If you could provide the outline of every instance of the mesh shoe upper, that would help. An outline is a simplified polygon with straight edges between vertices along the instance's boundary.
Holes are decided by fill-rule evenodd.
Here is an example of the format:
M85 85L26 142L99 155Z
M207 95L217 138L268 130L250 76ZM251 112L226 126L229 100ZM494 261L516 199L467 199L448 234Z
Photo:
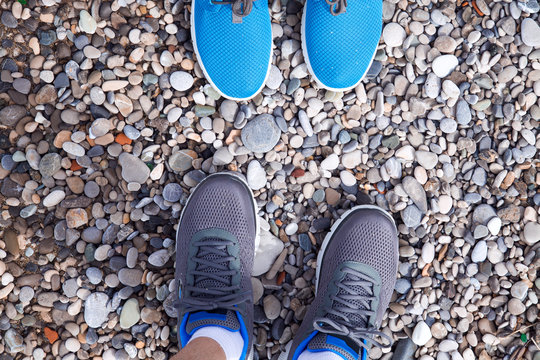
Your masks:
M200 65L211 84L226 97L238 100L253 97L263 86L269 70L272 44L271 23L268 7L265 1L255 0L249 14L241 18L241 23L233 23L233 13L231 4L216 5L209 0L193 0L192 5L192 36ZM240 21L237 16L235 21Z
M339 328L343 323L351 327L364 328L374 332L379 327L391 298L395 284L398 264L398 246L397 231L392 221L382 211L371 209L360 208L348 214L334 231L319 264L320 268L317 294L306 315L296 335L288 359L295 359L307 345L311 336L317 336L316 330L321 330L320 319L324 318L327 323L321 325L325 331L335 325ZM340 307L348 308L350 312L345 314L328 311ZM371 282L375 286L367 286ZM340 320L343 316L347 319ZM360 350L358 345L355 350Z
M210 323L219 325L228 324L233 331L237 329L231 316L235 314L242 334L245 338L248 350L252 345L253 313L251 274L253 265L254 247L257 227L256 222L256 211L251 192L243 182L234 176L226 174L217 174L204 179L191 195L183 211L177 234L176 271L176 278L179 285L179 300L178 317L182 322L179 327L180 342L184 347L195 328Z
M325 0L307 0L304 8L303 29L303 44L304 54L309 68L320 84L327 88L337 90L344 90L354 87L362 78L369 68L381 36L382 26L382 2L378 0L367 0L363 1L353 0L348 1L345 12L334 16L330 11L331 7Z

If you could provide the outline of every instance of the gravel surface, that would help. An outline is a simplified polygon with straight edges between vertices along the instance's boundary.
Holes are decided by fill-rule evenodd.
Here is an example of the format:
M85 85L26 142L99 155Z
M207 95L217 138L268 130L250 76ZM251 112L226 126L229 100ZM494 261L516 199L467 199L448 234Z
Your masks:
M208 174L224 170L243 172L260 205L261 239L253 281L256 329L256 359L275 359L294 335L314 295L315 258L323 238L335 219L351 206L371 200L394 215L400 232L400 263L396 291L381 327L396 341L391 349L372 349L371 359L540 359L539 291L540 239L540 158L540 31L537 0L475 1L474 6L445 2L383 0L384 26L380 45L366 79L354 90L343 94L319 89L309 78L300 47L301 4L294 0L275 0L270 4L275 48L268 85L251 101L244 104L222 99L206 82L194 55L189 30L189 3L181 1L117 0L112 1L6 0L0 2L0 219L0 359L166 359L177 351L174 276L175 227L190 190Z

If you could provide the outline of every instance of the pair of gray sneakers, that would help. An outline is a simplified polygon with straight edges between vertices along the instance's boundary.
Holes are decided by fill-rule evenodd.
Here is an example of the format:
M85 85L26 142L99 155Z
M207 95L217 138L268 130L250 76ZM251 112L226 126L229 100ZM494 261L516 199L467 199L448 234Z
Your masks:
M180 347L184 347L195 331L204 326L213 325L240 332L244 340L244 348L240 360L253 359L253 309L251 276L258 226L257 207L251 191L242 178L227 172L208 176L195 188L183 210L177 232L176 279L179 287L178 328ZM317 270L316 295L288 351L281 355L280 359L296 360L303 351L316 352L327 350L339 355L346 360L367 359L367 350L373 345L381 347L389 346L391 339L378 330L390 301L396 281L398 261L398 246L397 231L392 217L380 208L370 205L360 205L346 212L333 226L323 242L317 260Z

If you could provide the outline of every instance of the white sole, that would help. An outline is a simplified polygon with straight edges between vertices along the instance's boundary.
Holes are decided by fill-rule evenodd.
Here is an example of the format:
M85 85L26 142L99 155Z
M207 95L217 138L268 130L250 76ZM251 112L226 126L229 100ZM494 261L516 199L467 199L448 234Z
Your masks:
M258 214L258 208L255 197L254 197L253 193L246 180L240 176L233 172L220 172L211 174L206 177L200 182L195 186L181 212L178 224L176 235L176 241L178 241L179 232L180 226L184 213L184 212L188 205L191 198L192 193L196 191L199 186L207 179L213 176L223 175L224 173L235 177L241 181L246 187L249 190L253 204L255 215L256 227L255 242L254 251L254 255L259 246L260 239L259 234L260 236L260 220Z
M303 10L301 30L302 51L304 59L308 68L308 70L315 81L319 86L328 90L336 92L343 92L351 90L357 87L364 78L371 67L372 64L377 51L377 47L373 54L369 64L364 73L358 82L352 86L344 88L334 88L324 85L324 83L319 80L315 74L311 65L308 54L306 48L305 30L306 18L306 12L307 0L304 5ZM380 42L380 36L379 39Z
M394 218L386 211L379 207L375 205L365 204L367 205L359 205L352 208L343 213L337 221L333 225L330 230L325 237L322 244L317 257L316 282L315 294L317 294L320 276L319 277L323 258L326 250L329 244L333 234L339 226L344 219L346 219L349 214L353 212L361 209L376 210L380 212L390 219L395 226L396 226Z
M251 99L261 92L265 85L268 79L272 62L272 56L274 44L273 41L273 37L271 40L271 44L268 65L265 78L263 83L259 89L252 95L248 97L244 98L236 98L226 95L222 92L219 89L212 80L205 69L204 64L200 56L197 45L195 30L195 16L194 18L196 2L199 0L193 0L191 4L190 24L190 29L193 47L196 55L197 61L202 70L204 75L207 80L216 91L224 98L239 102L242 101L247 101ZM270 17L270 25L271 23L271 15Z

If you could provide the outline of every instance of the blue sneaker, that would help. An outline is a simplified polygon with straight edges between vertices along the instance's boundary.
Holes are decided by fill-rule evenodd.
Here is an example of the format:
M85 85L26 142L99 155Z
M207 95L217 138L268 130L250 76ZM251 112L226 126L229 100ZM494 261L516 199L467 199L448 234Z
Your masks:
M367 0L363 1L353 0L349 2L345 0L306 0L302 22L302 41L303 53L308 69L320 86L333 91L345 91L354 88L362 79L369 69L376 51L382 31L382 0Z
M272 41L271 22L267 1L241 0L224 1L204 0L193 0L191 12L191 34L197 58L206 78L210 83L222 96L237 101L250 99L262 90L269 73L272 50Z

